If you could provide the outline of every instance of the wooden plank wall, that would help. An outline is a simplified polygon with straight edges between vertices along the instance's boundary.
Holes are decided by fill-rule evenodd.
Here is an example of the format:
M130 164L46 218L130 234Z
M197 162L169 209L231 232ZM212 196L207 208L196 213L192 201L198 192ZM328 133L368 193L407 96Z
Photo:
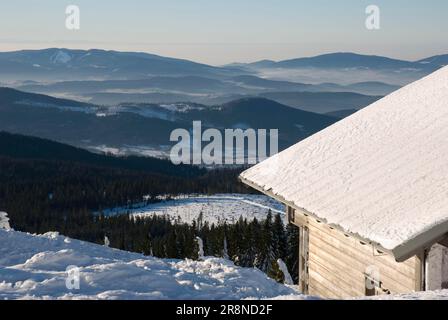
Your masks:
M379 252L370 244L363 243L354 237L348 236L333 228L310 217L306 217L300 213L295 213L294 223L300 226L306 225L309 230L309 257L308 294L329 298L346 298L364 296L366 284L365 276L369 269L378 270L383 295L389 293L393 294L404 293L421 290L421 267L420 258L415 256L399 264L391 255Z

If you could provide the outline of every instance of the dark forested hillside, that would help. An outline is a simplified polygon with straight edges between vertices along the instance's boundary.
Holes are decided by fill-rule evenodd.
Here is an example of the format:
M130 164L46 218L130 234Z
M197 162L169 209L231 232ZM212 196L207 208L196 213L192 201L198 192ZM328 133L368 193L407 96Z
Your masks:
M296 279L297 230L284 227L279 215L274 218L269 214L266 221L248 221L242 218L234 225L210 225L206 222L196 221L191 225L174 222L165 217L131 218L127 215L106 217L101 214L102 209L142 201L144 196L148 196L145 201L154 203L159 195L176 195L186 193L239 193L251 192L238 182L237 177L242 168L207 170L188 166L177 167L159 160L142 158L121 158L92 154L83 150L46 140L23 136L0 133L0 211L8 211L12 227L17 230L40 234L50 231L56 231L73 238L102 244L106 235L113 247L165 258L197 258L196 236L203 238L205 255L227 257L239 265L247 267L257 267L279 281L283 279L276 262L278 258L285 260ZM286 249L286 242L291 242L292 247ZM155 173L160 167L164 174Z
M120 157L109 155L96 154L85 150L49 140L4 132L0 132L0 156L17 158L46 160L75 162L89 165L107 167L121 169L142 171L145 172L163 174L171 176L180 176L184 177L199 176L207 171L198 167L183 165L173 165L170 161L155 158L134 156Z
M158 195L174 195L185 193L247 192L247 190L236 180L241 168L231 169L209 170L183 165L177 166L166 160L138 157L119 157L94 154L87 151L51 141L32 137L11 134L2 132L0 138L0 209L9 213L15 226L23 231L38 232L48 231L53 219L59 220L67 212L89 212L112 206L125 205L131 202L141 201L144 196L154 198Z
M115 107L99 106L27 93L7 88L0 88L0 131L4 131L54 140L83 148L96 148L104 146L125 149L129 147L145 148L150 150L165 151L174 144L170 137L171 133L178 128L190 130L194 121L201 121L204 130L211 128L220 130L240 128L267 129L279 129L279 146L282 150L340 120L330 116L297 109L268 99L255 97L236 100L222 105L208 106L191 103L180 103L171 105L159 104L139 104L125 103ZM366 97L365 103L345 105L335 104L334 98L327 98L322 104L338 105L337 110L351 108L361 108L367 105L374 97Z

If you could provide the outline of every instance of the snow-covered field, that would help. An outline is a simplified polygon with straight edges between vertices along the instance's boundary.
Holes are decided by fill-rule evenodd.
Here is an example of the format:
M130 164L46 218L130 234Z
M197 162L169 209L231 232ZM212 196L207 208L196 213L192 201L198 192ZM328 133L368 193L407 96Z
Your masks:
M152 157L160 159L169 159L170 153L170 146L165 145L153 146L147 146L139 145L133 146L129 145L125 145L117 147L104 145L96 145L94 146L88 145L84 147L91 151L96 153L107 154L111 154L117 156L127 156L131 155L136 156Z
M150 216L154 215L167 216L172 220L179 220L186 223L192 223L193 220L197 220L202 212L204 222L206 221L217 224L225 222L230 223L236 222L241 216L249 220L256 218L263 221L270 209L273 215L280 213L286 223L285 209L284 205L266 196L262 195L232 194L218 194L213 196L199 195L187 195L174 198L174 199L135 208L121 207L103 211L105 215L112 215L128 213L135 216Z
M298 295L297 291L292 287L285 286L270 279L262 272L256 269L238 267L228 260L207 257L202 261L180 260L165 260L113 249L102 246L71 239L52 233L37 236L14 231L0 230L0 300L5 299L183 299L268 299L278 296ZM68 274L66 268L73 265L79 267L79 289L67 289L66 283ZM70 287L76 281L68 281Z

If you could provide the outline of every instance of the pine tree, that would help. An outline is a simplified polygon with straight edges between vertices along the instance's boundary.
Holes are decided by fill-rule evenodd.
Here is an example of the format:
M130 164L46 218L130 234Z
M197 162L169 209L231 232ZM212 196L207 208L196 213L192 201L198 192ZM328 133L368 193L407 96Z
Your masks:
M272 214L270 210L269 210L268 214L263 224L262 231L262 238L261 240L263 245L260 253L259 251L259 264L258 268L269 275L274 267L274 263L276 259L273 244L273 233Z
M299 259L299 228L292 224L288 224L287 229L287 255L285 261L294 283L298 283L299 269L298 261Z
M172 258L174 259L179 258L177 246L177 238L175 230L172 230L169 234L167 238L166 245L166 252L165 257L168 258Z
M279 213L275 216L273 224L273 240L272 238L274 254L276 258L276 259L280 259L285 260L286 256L287 248L287 240L286 231L280 214Z
M274 221L271 225L265 223L265 227L271 227L270 238L270 246L267 247L269 251L268 252L266 264L267 268L266 273L272 278L279 282L283 282L284 276L278 263L278 259L285 259L287 247L287 242L284 225L282 220L280 214L277 214L274 219Z
M224 235L222 256L225 259L229 259L228 251L228 247L226 235L225 237Z
M250 266L252 266L261 269L261 260L264 247L262 229L261 225L255 217L251 224L250 231L251 247L248 253L248 258L250 261Z

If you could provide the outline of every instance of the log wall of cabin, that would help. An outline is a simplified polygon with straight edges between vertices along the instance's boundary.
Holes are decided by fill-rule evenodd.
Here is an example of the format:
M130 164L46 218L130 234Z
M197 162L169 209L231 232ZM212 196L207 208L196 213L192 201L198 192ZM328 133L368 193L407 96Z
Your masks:
M415 256L404 262L399 263L390 255L379 251L370 244L362 242L354 237L346 235L342 232L296 210L289 208L288 211L291 222L300 227L308 227L308 257L307 294L329 298L345 298L366 296L366 274L375 275L377 271L380 288L375 289L376 294L397 294L423 290L422 285L422 268L421 257Z

